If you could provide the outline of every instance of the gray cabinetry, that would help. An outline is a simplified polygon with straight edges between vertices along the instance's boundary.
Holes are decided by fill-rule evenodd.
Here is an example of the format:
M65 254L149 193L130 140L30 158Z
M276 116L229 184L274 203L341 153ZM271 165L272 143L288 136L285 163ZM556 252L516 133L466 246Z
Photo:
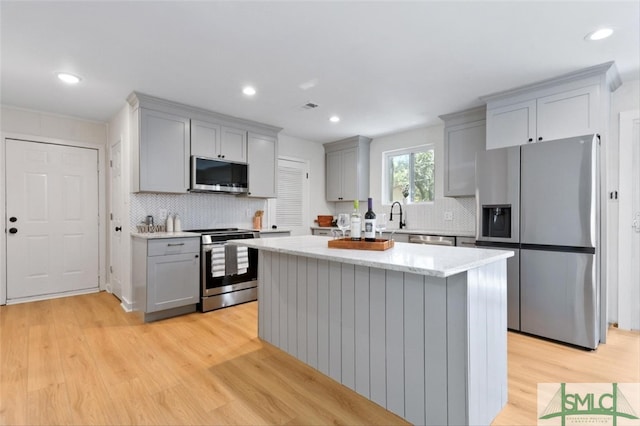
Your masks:
M340 141L324 144L326 156L326 201L342 201L365 200L369 195L369 148L371 139L361 136L354 136Z
M243 162L247 162L247 134L246 130L238 129L221 125L216 123L198 120L191 120L191 155L196 155L211 158L218 158L230 161Z
M195 311L199 298L200 241L198 237L187 238L168 238L156 239L134 238L132 255L133 265L134 303L135 308L143 317L146 322Z
M220 154L220 141L221 125L198 120L191 120L191 155L213 158L219 158Z
M491 149L522 145L596 133L603 133L607 129L609 97L608 93L614 91L621 83L614 63L610 62L526 86L482 97L487 102L486 131L486 148Z
M189 185L190 124L188 118L173 114L144 108L139 108L135 113L133 118L139 127L138 137L137 163L138 173L134 175L133 191L138 192L165 192L178 193L187 192Z
M257 190L252 192L251 196L268 197L275 197L275 183L277 168L277 134L282 129L264 124L237 118L165 100L134 92L127 99L130 105L131 165L131 192L152 192L183 193L188 191L189 186L190 156L195 155L244 163L248 163L248 133L254 133L254 150L260 154L254 156L256 173L253 177L254 185L259 182Z
M278 155L277 142L277 138L258 134L250 132L248 135L248 159L249 163L248 174L249 191L247 195L252 197L273 198L277 198L277 159Z
M455 113L439 116L445 122L444 137L444 195L452 197L475 196L475 163L476 153L485 150L486 129L485 125L486 107L481 107Z
M243 162L247 162L247 130L224 126L222 126L221 131L220 158L231 161Z
M598 117L597 113L598 95L598 86L589 86L582 88L564 91L550 95L524 101L502 107L490 108L487 115L489 139L487 149L513 146L536 142L540 142L593 133L598 130Z

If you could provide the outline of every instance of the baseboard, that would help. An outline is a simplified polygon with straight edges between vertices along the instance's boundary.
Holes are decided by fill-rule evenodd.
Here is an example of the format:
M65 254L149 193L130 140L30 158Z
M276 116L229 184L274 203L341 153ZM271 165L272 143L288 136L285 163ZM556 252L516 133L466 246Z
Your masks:
M72 296L82 295L86 294L97 293L101 291L99 287L89 289L51 294L41 295L16 299L8 300L6 302L7 305L10 305L24 303L37 301L41 301Z
M127 299L123 297L119 300L121 300L121 304L120 305L122 309L126 312L132 312L133 310L133 304L131 301L125 300Z

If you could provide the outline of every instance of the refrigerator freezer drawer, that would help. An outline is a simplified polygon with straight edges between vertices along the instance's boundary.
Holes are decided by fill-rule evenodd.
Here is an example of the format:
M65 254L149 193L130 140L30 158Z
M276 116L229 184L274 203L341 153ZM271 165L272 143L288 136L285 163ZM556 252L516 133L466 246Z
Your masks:
M541 251L520 249L521 284L521 331L587 348L595 349L599 341L599 314L597 308L597 292L595 274L595 254Z

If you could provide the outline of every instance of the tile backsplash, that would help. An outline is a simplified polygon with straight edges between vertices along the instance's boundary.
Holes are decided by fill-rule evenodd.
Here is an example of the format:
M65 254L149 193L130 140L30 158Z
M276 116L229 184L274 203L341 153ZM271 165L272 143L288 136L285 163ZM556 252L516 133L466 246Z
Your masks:
M152 215L157 224L161 222L160 210L165 209L170 214L178 214L181 220L183 230L232 227L243 228L252 228L252 217L257 210L266 211L266 199L254 199L236 195L195 193L191 194L169 194L135 193L130 195L130 224L133 229L144 220L147 215Z
M457 198L441 197L431 203L402 205L402 210L408 229L429 230L433 231L474 233L476 224L475 197L463 197ZM334 215L343 212L350 212L354 205L350 202L337 202L335 206ZM379 213L386 213L388 219L390 210L389 204L382 206L374 201L374 212ZM395 215L400 213L397 205L394 210L394 221L387 223L387 229L397 229L398 223ZM360 202L360 209L363 214L366 210L366 202ZM445 220L445 213L451 213L451 220Z

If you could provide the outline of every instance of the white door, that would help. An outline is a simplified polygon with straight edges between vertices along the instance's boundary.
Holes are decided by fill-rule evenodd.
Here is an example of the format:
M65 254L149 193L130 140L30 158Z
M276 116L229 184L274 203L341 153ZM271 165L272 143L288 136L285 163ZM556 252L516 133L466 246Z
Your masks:
M122 280L123 260L121 254L124 250L122 238L122 221L123 203L122 180L122 147L121 141L119 141L111 146L110 171L111 169L110 192L110 218L111 222L110 233L110 249L109 280L111 287L111 292L122 300Z
M6 148L6 168L7 288L7 303L26 298L41 298L66 292L75 293L99 288L98 189L98 150L7 139Z
M618 276L618 320L620 328L640 330L640 111L635 111L620 114L620 161L619 168L620 172L619 215L618 263L619 267Z
M276 209L276 223L279 228L290 229L292 235L304 235L309 234L309 196L308 173L308 164L305 160L281 157L278 161L278 193ZM318 196L323 196L323 194L315 194Z

